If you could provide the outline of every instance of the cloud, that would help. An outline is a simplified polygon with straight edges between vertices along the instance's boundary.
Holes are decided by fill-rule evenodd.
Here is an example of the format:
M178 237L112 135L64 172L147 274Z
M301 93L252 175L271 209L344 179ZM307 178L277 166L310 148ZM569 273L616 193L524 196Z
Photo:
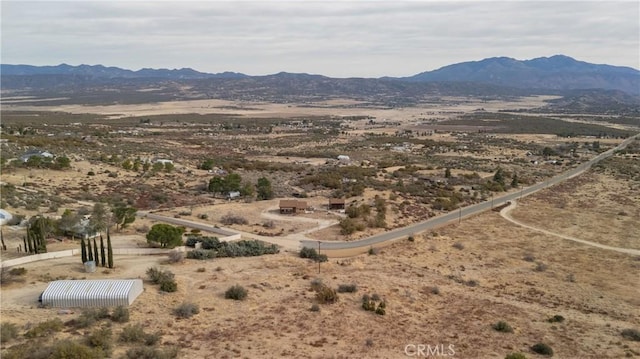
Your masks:
M289 2L157 2L124 1L26 2L2 1L2 63L55 64L59 62L101 64L137 69L144 67L190 67L203 71L236 71L251 74L264 74L282 71L318 73L338 77L355 76L371 77L409 75L457 62L500 56L530 58L563 53L585 61L639 67L640 6L639 2L561 2L541 1L447 2L420 1L404 2L370 1Z

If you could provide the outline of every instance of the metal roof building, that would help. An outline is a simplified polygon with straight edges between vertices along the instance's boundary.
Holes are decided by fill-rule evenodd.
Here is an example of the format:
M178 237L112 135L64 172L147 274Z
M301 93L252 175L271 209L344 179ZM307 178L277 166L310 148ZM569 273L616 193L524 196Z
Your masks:
M41 299L42 305L54 307L63 307L67 308L78 307L109 307L122 305L127 306L131 304L143 291L143 283L141 279L101 279L97 280L61 280L50 282L48 286L42 294Z

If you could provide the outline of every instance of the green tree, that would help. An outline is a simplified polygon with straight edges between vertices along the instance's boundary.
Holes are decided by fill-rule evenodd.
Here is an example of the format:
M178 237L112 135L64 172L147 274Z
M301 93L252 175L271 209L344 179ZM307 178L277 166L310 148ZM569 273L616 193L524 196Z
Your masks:
M87 260L90 261L94 261L94 258L92 248L91 241L92 240L88 239L87 248Z
M512 188L517 188L519 185L519 180L517 174L514 174L512 178L511 184L510 184Z
M60 156L55 158L55 168L60 169L67 169L71 167L70 163L71 163L70 159L68 157L64 156Z
M236 173L230 173L225 177L225 181L224 192L227 193L233 191L240 191L242 179L240 175Z
M81 257L82 263L84 263L88 261L87 251L85 241L83 237L81 237L81 243L80 241L81 247Z
M170 162L165 162L164 165L164 171L168 173L172 173L175 168L174 164Z
M102 267L105 267L106 265L106 259L104 241L102 235L100 235L100 245L101 261Z
M156 243L160 244L164 248L173 248L177 246L182 245L182 236L184 232L184 227L175 227L171 225L167 224L154 224L146 236L148 243Z
M504 187L505 185L505 178L503 170L499 167L495 173L493 177L493 181L497 183L498 183Z
M127 206L123 204L117 204L112 210L114 215L114 219L116 224L116 229L120 229L125 228L129 224L134 222L136 217L137 209L130 206Z
M452 176L450 168L446 168L445 173L445 178L451 178Z
M59 229L63 234L72 233L72 238L75 233L75 229L80 223L80 216L75 213L69 209L65 209L61 217L57 223Z
M152 166L152 172L156 173L162 171L164 168L164 164L161 162L155 162Z
M206 170L212 170L214 167L215 163L213 159L205 159L200 166L201 169Z
M214 193L214 195L217 193L222 193L224 185L224 179L221 177L217 177L217 176L210 179L208 187L208 191Z
M132 170L138 172L140 169L142 165L142 161L138 158L136 158L133 162L132 166Z
M95 203L91 213L91 216L89 221L89 225L93 233L94 232L98 232L102 231L106 229L110 220L110 214L105 204L101 203Z
M548 147L544 147L542 152L543 156L547 157L556 155L556 153L552 148Z
M266 177L262 177L258 179L257 184L257 198L261 200L265 200L272 199L273 197L273 192L272 188L271 183Z
M148 172L151 166L151 164L147 161L145 161L142 166L143 172Z
M113 267L114 269L113 252L113 251L111 242L109 229L107 229L107 253L108 267L112 269Z
M97 243L95 237L93 239L93 249L94 257L96 264L96 266L100 266L100 259L98 254L98 250Z

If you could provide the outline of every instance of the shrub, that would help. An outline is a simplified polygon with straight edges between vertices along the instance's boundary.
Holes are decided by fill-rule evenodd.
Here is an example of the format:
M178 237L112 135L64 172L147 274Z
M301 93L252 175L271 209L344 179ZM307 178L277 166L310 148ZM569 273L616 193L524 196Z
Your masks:
M210 250L198 249L187 252L187 259L205 260L215 258L214 252Z
M640 341L640 331L635 329L625 329L621 331L621 335L626 339L634 341Z
M559 315L554 315L554 316L548 319L547 321L550 323L560 323L564 321L566 319L563 316Z
M160 332L156 332L149 334L145 333L143 340L144 344L148 346L152 346L156 344L160 341L162 336Z
M150 347L141 346L137 346L129 349L125 352L124 358L129 359L173 359L178 357L179 350L175 347L172 347L161 349Z
M87 308L83 309L79 317L75 321L75 328L86 328L92 326L96 322L102 319L109 317L108 308L93 309L95 308Z
M86 336L86 343L91 347L96 348L100 348L105 354L109 355L112 350L112 333L111 328L101 328L94 331Z
M177 317L182 318L189 318L193 316L194 315L199 313L199 308L197 304L186 302L185 302L180 305L174 309L174 313Z
M225 298L227 299L240 300L244 300L247 296L248 292L245 288L239 285L235 285L231 287L225 292Z
M143 342L145 338L144 328L139 324L134 324L132 325L128 325L123 328L118 339L122 342Z
M333 289L328 286L323 284L320 287L316 292L316 298L320 304L330 304L334 303L338 301L338 296L336 290Z
M21 276L26 274L27 272L26 268L22 267L17 267L19 268L12 268L9 270L9 274L15 276Z
M508 333L512 333L513 331L512 327L507 323L504 321L498 321L498 322L492 325L492 328L497 331L500 332Z
M18 328L16 324L12 323L0 323L0 342L5 343L17 337L18 335Z
M317 291L324 285L322 279L318 278L314 278L311 282L311 289L315 291Z
M166 292L176 292L177 290L177 282L174 281L176 280L165 280L167 281L163 281L160 285L160 290Z
M174 280L175 275L170 271L158 269L157 267L151 267L147 269L146 273L150 281L154 284L160 284L165 281Z
M168 259L169 263L179 263L183 261L184 261L184 253L179 251L174 251L176 250L169 252Z
M432 294L436 295L440 294L440 290L439 287L435 286L431 287L431 290L430 290Z
M117 306L114 310L111 316L111 320L118 323L124 323L129 321L129 309L123 306Z
M379 306L380 307L376 308L375 313L379 315L385 315L386 313L385 309Z
M547 356L553 356L553 352L552 348L548 345L543 343L537 343L531 347L531 350L536 353L539 354Z
M371 247L368 252L369 255L377 255L378 253L379 252L377 248L375 248Z
M342 284L338 286L338 288L337 292L340 293L354 293L357 291L357 287L356 284Z
M460 250L464 249L464 245L460 242L455 242L452 246L452 247L457 249Z
M99 359L104 357L104 354L100 348L91 348L82 344L69 340L62 340L55 343L51 349L51 354L47 357L50 359L81 358L86 359Z
M202 267L201 267L196 270L196 271L201 273L206 271L206 268Z
M25 333L25 337L29 338L44 337L58 331L62 330L64 326L62 322L59 318L55 318L38 324L36 326Z
M529 253L528 253L524 255L523 260L524 260L528 262L534 262L535 260L535 256L533 254Z
M505 359L526 359L526 356L524 354L520 353L512 353L505 356Z
M538 262L535 268L535 271L540 272L546 271L547 267L547 265L541 262Z
M328 261L328 257L324 254L318 254L314 248L304 247L300 252L300 254L299 254L301 258L308 258L313 260L317 262L324 262Z
M320 306L317 304L313 304L310 309L310 311L315 312L319 312L320 310Z
M380 294L375 293L371 296L371 300L376 301L380 301L381 299L382 298L378 295Z
M238 215L234 215L230 213L227 214L221 218L221 223L225 224L226 225L230 225L235 224L244 225L248 224L248 220L247 219L243 217Z

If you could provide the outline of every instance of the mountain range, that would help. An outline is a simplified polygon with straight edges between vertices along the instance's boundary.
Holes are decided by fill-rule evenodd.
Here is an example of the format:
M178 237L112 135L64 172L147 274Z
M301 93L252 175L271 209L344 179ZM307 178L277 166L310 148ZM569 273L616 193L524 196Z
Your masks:
M474 83L524 89L553 90L593 89L619 90L634 95L640 95L640 71L629 67L594 64L576 60L563 54L549 57L542 57L529 60L518 60L506 57L496 57L449 65L436 70L424 72L408 77L399 78L387 77L380 78L380 80L395 80L411 82L443 82ZM54 66L39 66L2 64L0 70L3 81L16 76L64 75L88 80L123 79L154 79L177 80L269 78L274 76L283 78L308 79L331 79L324 76L317 75L282 73L265 76L250 76L235 72L210 73L200 72L189 68L175 69L153 69L147 68L136 71L100 65L85 65L73 66L65 64Z

